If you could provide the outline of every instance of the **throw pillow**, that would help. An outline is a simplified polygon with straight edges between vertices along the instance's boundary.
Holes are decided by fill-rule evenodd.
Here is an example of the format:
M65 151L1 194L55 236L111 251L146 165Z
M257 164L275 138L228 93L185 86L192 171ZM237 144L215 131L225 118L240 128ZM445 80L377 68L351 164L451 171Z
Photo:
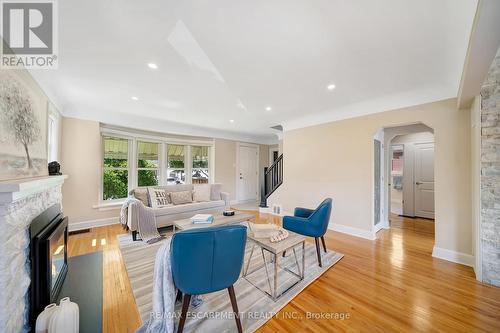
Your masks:
M159 188L148 188L148 193L152 209L153 208L157 208L167 206L169 203L167 192L163 189Z
M210 185L208 184L204 184L202 185L194 185L193 197L193 201L199 202L210 201L211 191Z
M176 192L171 192L169 193L171 201L174 205L176 205L190 203L193 201L192 198L192 191L180 191Z
M150 206L148 198L148 192L147 188L135 188L133 192L135 198L141 201L146 207Z

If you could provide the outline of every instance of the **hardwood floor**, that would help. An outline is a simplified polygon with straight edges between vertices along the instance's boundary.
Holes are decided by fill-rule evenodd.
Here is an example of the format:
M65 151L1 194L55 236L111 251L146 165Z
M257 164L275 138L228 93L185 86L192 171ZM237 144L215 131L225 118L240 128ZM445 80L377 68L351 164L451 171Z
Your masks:
M434 220L421 218L408 218L393 214L391 214L390 220L390 224L392 228L396 228L407 229L417 232L422 233L430 233L434 238L435 227Z
M344 253L344 258L298 295L273 318L260 328L258 332L330 332L334 331L365 332L439 331L446 332L500 331L500 289L479 283L475 280L473 270L469 267L433 258L431 254L434 241L433 223L427 220L392 217L392 229L379 231L377 240L371 241L330 231L326 235L327 248ZM132 332L138 327L140 322L134 299L115 236L124 232L118 224L94 229L89 233L74 235L69 237L69 252L71 256L97 251L103 251L104 294L103 299L103 332ZM270 221L280 223L279 218L256 213L260 222Z

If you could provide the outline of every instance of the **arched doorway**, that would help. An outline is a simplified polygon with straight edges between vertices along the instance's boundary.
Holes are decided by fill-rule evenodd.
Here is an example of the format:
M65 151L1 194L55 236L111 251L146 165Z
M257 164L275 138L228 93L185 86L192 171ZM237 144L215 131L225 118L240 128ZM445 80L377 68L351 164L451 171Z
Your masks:
M373 228L374 238L379 230L393 227L410 228L420 231L434 234L434 130L430 127L421 123L381 128L374 136L374 221ZM377 141L380 143L379 153L377 147Z

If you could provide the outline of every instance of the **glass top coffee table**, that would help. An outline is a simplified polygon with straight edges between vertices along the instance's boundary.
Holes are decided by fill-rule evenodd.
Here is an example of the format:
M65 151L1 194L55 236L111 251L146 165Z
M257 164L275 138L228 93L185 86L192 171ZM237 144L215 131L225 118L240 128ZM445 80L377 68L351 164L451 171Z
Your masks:
M255 219L255 215L236 211L233 216L225 216L219 212L207 213L213 215L214 220L211 224L205 223L192 223L190 218L178 220L173 222L173 229L174 233L178 230L186 230L198 228L203 228L234 224L245 222Z
M289 231L289 237L279 242L274 243L270 242L269 237L265 238L255 238L250 231L248 232L247 239L253 243L249 257L243 270L242 276L255 287L268 295L275 301L294 286L304 279L305 261L305 237ZM279 268L293 275L297 278L296 282L285 288L285 290L279 290L278 282L279 276L278 272ZM269 287L269 291L265 290L257 285L249 276L264 267ZM297 273L287 267L280 265L279 261L284 252L290 250L294 256ZM256 248L260 248L264 264L248 273L248 271L252 257ZM272 284L271 281L268 266L268 262L265 253L269 253L271 257L270 263L273 264L274 273L273 275ZM296 247L302 247L302 265L300 266L296 251Z

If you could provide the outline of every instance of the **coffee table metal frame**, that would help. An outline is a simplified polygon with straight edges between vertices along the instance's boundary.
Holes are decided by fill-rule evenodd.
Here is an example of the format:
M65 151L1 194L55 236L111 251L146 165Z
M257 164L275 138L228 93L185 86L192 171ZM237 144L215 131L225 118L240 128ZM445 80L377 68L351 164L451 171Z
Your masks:
M242 276L251 284L258 289L263 292L275 301L304 279L305 267L305 239L302 240L279 252L274 252L262 246L255 239L247 238L253 243L250 255L244 268ZM286 289L278 293L278 267L290 273L298 278L298 280ZM266 276L269 287L269 292L260 288L248 278L249 275L265 267ZM282 256L283 252L290 250L292 250L297 268L298 273L293 271L286 267L279 264L279 258ZM260 247L264 264L249 272L248 271L253 254L256 247ZM271 261L274 265L273 287L271 287L271 281L267 265L268 263L264 251L265 251L271 254ZM302 245L302 270L299 264L296 251L296 247Z

